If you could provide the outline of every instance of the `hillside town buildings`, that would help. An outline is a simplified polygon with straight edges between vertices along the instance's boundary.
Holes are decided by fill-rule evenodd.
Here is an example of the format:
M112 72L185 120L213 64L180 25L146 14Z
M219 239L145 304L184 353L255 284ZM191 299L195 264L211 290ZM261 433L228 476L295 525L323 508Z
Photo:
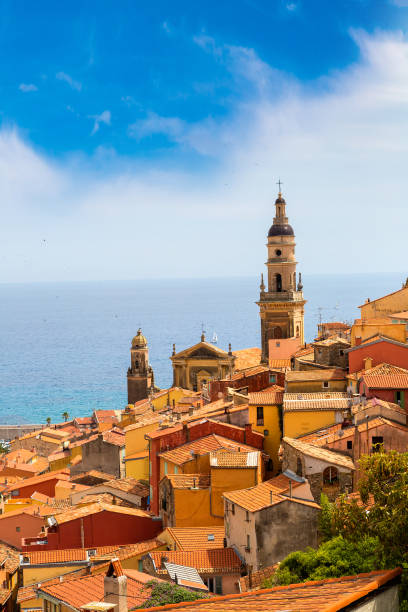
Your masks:
M407 402L408 382L408 287L360 305L361 316L351 326L342 322L319 323L314 342L305 343L303 286L295 257L295 235L286 215L286 202L279 191L273 223L268 232L267 284L262 278L258 303L260 315L260 347L223 350L201 336L200 342L170 355L174 386L159 390L149 360L148 340L139 329L131 344L131 362L127 374L128 404L30 432L10 442L10 451L0 458L0 610L63 612L70 610L112 610L120 612L145 605L152 591L152 582L175 585L210 598L172 605L172 609L223 610L398 610L399 569L262 590L263 581L274 574L278 563L292 552L318 546L322 492L332 501L342 494L357 495L360 457L383 450L405 452L408 444Z

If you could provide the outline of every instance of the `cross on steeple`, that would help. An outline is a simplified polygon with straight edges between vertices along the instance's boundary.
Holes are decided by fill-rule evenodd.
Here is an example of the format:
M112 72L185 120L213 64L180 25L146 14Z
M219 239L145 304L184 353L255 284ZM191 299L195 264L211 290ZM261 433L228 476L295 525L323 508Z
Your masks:
M276 184L278 184L279 188L279 193L281 193L281 185L283 184L280 180L280 178Z

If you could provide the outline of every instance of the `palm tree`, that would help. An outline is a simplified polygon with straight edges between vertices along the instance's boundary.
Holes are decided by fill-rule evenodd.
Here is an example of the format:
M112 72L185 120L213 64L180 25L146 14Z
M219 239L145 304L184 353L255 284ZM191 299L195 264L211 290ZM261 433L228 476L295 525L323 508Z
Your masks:
M69 413L66 411L62 413L62 416L65 422L67 422L69 417Z
M51 418L49 417L47 417L46 422L48 426L51 424Z

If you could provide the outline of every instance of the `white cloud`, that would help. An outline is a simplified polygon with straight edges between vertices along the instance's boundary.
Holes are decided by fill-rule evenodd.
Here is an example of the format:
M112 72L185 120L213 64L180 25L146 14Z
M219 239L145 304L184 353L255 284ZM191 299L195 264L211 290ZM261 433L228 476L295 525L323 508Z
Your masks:
M400 33L379 32L372 36L360 31L351 33L360 49L359 61L345 69L303 86L265 64L253 51L216 45L215 61L225 61L234 78L243 79L245 73L254 85L250 94L240 99L228 117L210 118L191 124L177 117L165 117L152 113L132 126L133 137L141 139L153 133L164 133L176 144L169 156L136 162L100 148L91 159L81 156L57 164L36 152L15 131L0 131L0 182L2 186L0 239L7 261L1 272L4 281L231 275L258 275L264 268L266 232L272 221L277 178L281 176L289 218L296 232L299 267L301 272L399 272L405 268L408 182L405 163L408 155L408 43ZM192 157L197 166L185 166L190 149L199 154ZM49 241L47 249L40 247L43 236ZM203 49L213 45L206 40Z
M93 130L92 128L91 136L92 135L93 135L99 130L100 126L100 124L110 125L111 123L111 112L108 110L104 111L98 115L92 115L88 117L94 120Z
M296 10L298 5L294 2L290 2L286 4L286 9L291 12L297 11Z
M29 84L21 83L19 86L19 90L25 93L31 92L38 91L38 87L34 84Z
M82 83L73 79L70 75L64 72L58 72L56 75L56 79L66 82L71 88L77 91L81 91L82 87Z

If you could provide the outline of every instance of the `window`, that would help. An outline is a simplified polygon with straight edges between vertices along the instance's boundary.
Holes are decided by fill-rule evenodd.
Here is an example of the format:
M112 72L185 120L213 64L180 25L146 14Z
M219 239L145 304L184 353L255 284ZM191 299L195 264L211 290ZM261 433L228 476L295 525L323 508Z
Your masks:
M164 463L164 474L167 475L168 471L168 465L166 461Z
M257 409L257 426L261 426L264 425L264 409L262 406L258 406Z
M338 472L337 468L330 466L326 468L325 468L323 472L323 483L327 485L334 485L338 483Z
M250 550L250 535L247 534L247 538L246 549L245 549L248 553Z
M324 381L322 384L322 387L326 389L330 388L329 387L329 383L328 381Z
M296 337L299 338L300 334L300 330L298 325L296 328Z
M273 461L271 458L268 460L267 467L267 471L269 472L273 472L274 468Z
M297 475L302 477L303 476L303 472L302 463L300 458L297 458L297 464L296 473Z
M167 509L167 501L166 497L163 497L161 502L162 508L165 512Z
M232 503L231 506L231 512L234 516L235 514L235 504Z
M215 593L221 595L222 595L222 577L220 576L216 576L215 579Z
M246 520L245 518L246 522L249 522L249 511L246 511Z
M13 490L12 492L12 496L18 496L20 494L19 490Z
M383 443L383 437L381 436L373 436L372 439L372 452L380 452L381 448L381 446Z
M138 571L143 572L143 563L142 559L139 559L138 562Z
M276 256L279 256L277 257L281 256L282 253L280 249L277 249L275 252Z
M344 356L344 350L342 349L340 349L339 354L340 356Z
M175 466L174 469L174 474L178 474L178 466Z
M20 532L21 530L20 526L16 526L16 532Z
M269 381L271 384L276 383L276 375L274 374L270 374L269 377Z
M353 444L351 440L348 440L347 443L347 449L349 450L353 448Z
M401 404L402 395L401 391L396 391L395 393L395 397L396 403Z
M208 534L207 539L209 541L214 541L215 539L215 538L214 534Z
M263 433L265 437L268 437L269 435L269 431L268 429L264 429L264 432Z
M275 276L276 292L282 292L282 279L281 274L276 274Z

